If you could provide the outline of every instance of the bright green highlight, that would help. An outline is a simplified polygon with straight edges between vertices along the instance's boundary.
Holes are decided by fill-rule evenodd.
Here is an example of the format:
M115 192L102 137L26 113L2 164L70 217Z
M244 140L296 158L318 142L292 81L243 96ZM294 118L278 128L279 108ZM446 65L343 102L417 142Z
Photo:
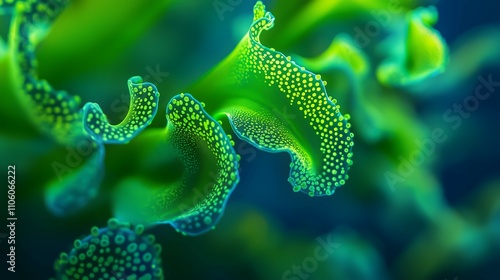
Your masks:
M377 76L381 83L394 86L402 86L417 83L429 77L431 77L443 72L448 61L448 50L445 41L437 30L431 27L436 24L438 18L438 14L437 10L434 6L426 7L421 7L416 9L409 13L406 18L406 35L404 43L400 48L396 47L393 56L389 58L381 64L377 70Z

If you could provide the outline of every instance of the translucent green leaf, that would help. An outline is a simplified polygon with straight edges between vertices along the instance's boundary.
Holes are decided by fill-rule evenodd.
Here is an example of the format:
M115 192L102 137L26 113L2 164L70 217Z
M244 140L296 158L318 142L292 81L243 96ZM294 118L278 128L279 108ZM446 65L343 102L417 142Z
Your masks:
M343 185L348 177L347 173L352 162L353 135L350 131L349 117L341 114L335 99L331 99L327 93L321 76L308 71L281 53L260 43L260 33L274 26L274 15L265 11L265 7L259 0L254 9L254 20L247 34L232 53L191 91L207 95L207 104L219 103L214 116L227 115L237 135L242 139L265 151L272 152L288 152L292 159L289 180L295 191L303 191L311 196L332 195L336 187Z
M223 130L221 125L207 114L203 109L203 105L188 94L181 94L176 96L169 102L166 113L168 122L166 129L162 130L150 130L141 135L134 144L142 147L145 162L135 161L136 166L147 165L151 161L156 174L142 173L125 180L119 185L115 199L115 213L117 217L128 221L148 224L155 223L170 223L179 231L185 234L196 235L206 232L215 226L222 214L229 195L239 181L238 171L238 158L232 146L232 142ZM170 169L165 169L172 160L180 170Z

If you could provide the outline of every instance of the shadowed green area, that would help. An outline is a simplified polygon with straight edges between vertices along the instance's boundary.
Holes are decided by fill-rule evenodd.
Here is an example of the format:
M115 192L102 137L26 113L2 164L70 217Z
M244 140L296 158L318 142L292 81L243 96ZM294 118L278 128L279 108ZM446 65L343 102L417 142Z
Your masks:
M50 80L57 80L66 79L83 72L93 71L97 65L102 66L111 62L120 54L128 50L131 44L140 39L144 32L153 26L171 6L173 0L129 1L125 3L119 0L104 1L96 0L88 0L84 1L74 1L57 20L47 38L41 43L37 53L40 60L40 72L41 76ZM55 61L53 57L59 57Z

